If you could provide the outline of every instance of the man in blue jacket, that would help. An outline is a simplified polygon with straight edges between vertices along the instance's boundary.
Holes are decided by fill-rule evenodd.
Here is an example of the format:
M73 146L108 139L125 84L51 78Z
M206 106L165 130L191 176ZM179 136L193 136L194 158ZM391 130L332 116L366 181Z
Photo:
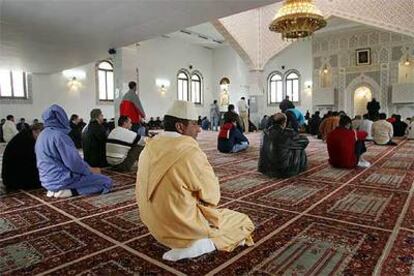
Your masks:
M237 114L227 114L224 125L221 127L218 138L218 150L223 153L235 153L247 149L249 145L249 142L246 136L244 136L237 126L237 122L238 118Z
M68 135L70 131L69 121L66 112L58 105L53 104L42 115L45 128L36 141L35 149L40 179L42 185L47 191L47 197L68 197L80 194L83 195L98 193L108 193L112 186L112 180L108 177L98 174L93 173L87 164L81 158L72 140Z

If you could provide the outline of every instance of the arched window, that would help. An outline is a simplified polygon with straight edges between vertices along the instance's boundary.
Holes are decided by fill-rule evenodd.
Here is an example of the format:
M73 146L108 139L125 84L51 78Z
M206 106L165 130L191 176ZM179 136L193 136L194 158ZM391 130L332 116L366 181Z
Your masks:
M98 86L98 90L99 100L102 101L113 101L114 99L114 80L113 65L108 61L103 61L98 64L97 68Z
M300 90L299 86L299 82L300 78L298 73L294 72L291 72L287 74L286 79L286 95L287 97L288 95L292 102L299 102L299 90Z
M20 71L10 71L4 70L6 71L0 71L0 97L7 98L26 99L28 95L27 82L27 73Z
M178 84L177 82L178 96L178 100L187 101L191 100L190 99L189 94L189 79L188 75L185 71L181 70L178 74L177 76Z
M202 79L201 74L197 72L198 73L193 73L191 78L192 102L196 104L202 104Z
M279 72L274 72L270 74L268 84L268 104L274 104L282 101L283 99L283 89L282 76Z

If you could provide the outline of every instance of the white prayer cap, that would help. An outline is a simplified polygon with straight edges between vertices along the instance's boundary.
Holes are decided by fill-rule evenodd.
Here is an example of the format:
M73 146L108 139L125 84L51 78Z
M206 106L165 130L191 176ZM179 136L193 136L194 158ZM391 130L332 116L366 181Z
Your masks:
M166 115L172 116L180 119L193 120L198 120L198 114L194 105L194 103L186 101L180 101L176 100L167 112Z

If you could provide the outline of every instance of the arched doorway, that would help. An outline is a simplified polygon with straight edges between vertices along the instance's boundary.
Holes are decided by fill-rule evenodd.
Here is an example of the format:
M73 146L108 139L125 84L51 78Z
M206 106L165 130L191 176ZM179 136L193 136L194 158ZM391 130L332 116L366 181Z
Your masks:
M355 90L354 95L354 115L361 115L361 116L366 113L367 113L367 103L371 101L372 99L372 92L370 88L366 86L360 86Z

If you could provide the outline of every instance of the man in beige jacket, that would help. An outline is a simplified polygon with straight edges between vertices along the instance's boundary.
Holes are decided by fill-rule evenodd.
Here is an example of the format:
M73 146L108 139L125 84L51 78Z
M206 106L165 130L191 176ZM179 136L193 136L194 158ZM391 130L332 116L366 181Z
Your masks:
M230 251L240 245L254 245L251 236L255 226L247 215L226 209L218 209L217 206L220 200L220 189L218 179L204 154L197 143L196 138L200 130L197 124L197 113L192 102L176 101L164 117L164 132L146 141L146 145L139 158L137 178L136 194L141 219L158 242L172 249L163 255L163 259L173 261L188 258L193 258L215 250Z
M396 145L396 143L392 141L393 135L393 128L392 124L386 121L386 115L385 113L381 113L380 115L379 113L379 120L375 121L372 125L372 129L371 129L374 142L379 145Z

